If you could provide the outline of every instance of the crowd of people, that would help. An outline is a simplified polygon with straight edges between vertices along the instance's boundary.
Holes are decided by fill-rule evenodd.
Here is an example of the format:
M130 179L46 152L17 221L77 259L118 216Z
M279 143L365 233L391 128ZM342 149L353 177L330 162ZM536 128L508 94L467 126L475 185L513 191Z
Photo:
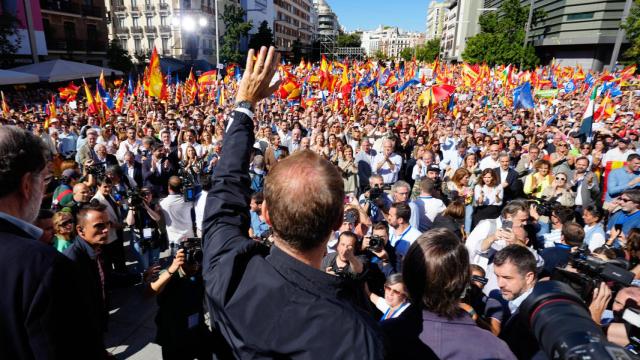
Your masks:
M640 84L634 75L592 73L578 78L570 71L576 90L560 90L551 98L536 96L533 109L513 106L510 83L566 72L551 64L525 73L511 70L504 83L495 68L469 85L465 65L353 62L352 67L334 66L336 78L343 71L355 80L383 73L387 69L429 68L431 80L403 89L381 87L358 101L306 81L298 104L271 94L293 73L301 79L316 72L320 67L281 65L273 51L250 52L242 79L226 78L217 84L230 100L202 97L189 104L175 100L180 87L169 85L170 100L141 95L127 97L127 114L90 113L82 99L60 106L53 117L37 104L50 95L39 90L30 94L5 93L10 103L0 119L0 224L0 277L13 301L2 301L0 357L9 359L56 358L109 358L101 338L108 327L110 294L114 288L141 285L158 300L157 338L165 359L255 358L529 359L550 357L520 309L540 282L560 280L582 295L584 313L603 331L600 340L621 346L633 345L634 326L622 321L623 310L640 308L640 204ZM444 101L424 104L420 98L443 79L456 90ZM599 277L607 263L631 276L625 280ZM575 277L599 280L590 289ZM598 268L588 273L581 264L586 261ZM135 258L135 267L127 267L126 258ZM595 103L588 100L597 87Z

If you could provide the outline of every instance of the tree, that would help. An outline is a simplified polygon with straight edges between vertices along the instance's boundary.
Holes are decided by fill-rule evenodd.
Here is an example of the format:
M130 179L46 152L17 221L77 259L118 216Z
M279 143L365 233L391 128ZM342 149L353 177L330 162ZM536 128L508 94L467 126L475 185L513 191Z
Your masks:
M19 22L17 18L7 11L5 11L0 14L0 60L1 66L5 68L12 66L15 58L15 54L21 46L21 39L18 35L18 28Z
M112 39L109 44L107 50L108 66L114 69L120 70L125 73L130 72L133 66L133 63L129 54L127 50L122 47L117 39Z
M525 28L528 20L529 7L521 5L519 0L506 0L501 3L499 10L483 14L479 20L481 32L477 35L467 40L465 50L462 55L464 60L471 63L480 63L485 62L491 66L498 64L522 64L524 68L532 68L539 64L540 60L535 53L534 47L530 45L523 46L526 32ZM533 26L542 20L547 15L539 8L533 14L531 26Z
M252 35L249 44L249 48L255 49L257 50L264 46L268 47L272 45L275 45L274 38L272 31L269 26L267 21L263 21L258 28L257 33Z
M382 50L378 49L374 54L374 56L373 57L378 60L388 60L388 57Z
M622 26L626 32L626 36L630 41L630 46L624 54L624 63L631 64L636 64L640 63L640 0L635 0L626 21Z
M220 51L220 55L225 63L240 63L244 57L239 51L239 45L241 37L247 36L252 27L252 23L244 21L246 13L242 8L234 4L227 4L224 8L224 12L221 16L226 28L222 41L222 45Z
M400 56L406 61L410 61L415 57L417 61L422 61L431 62L439 55L440 51L440 39L434 39L429 41L425 44L410 48L406 48L401 51Z
M361 47L361 40L360 35L356 34L340 34L337 38L337 46L340 47Z

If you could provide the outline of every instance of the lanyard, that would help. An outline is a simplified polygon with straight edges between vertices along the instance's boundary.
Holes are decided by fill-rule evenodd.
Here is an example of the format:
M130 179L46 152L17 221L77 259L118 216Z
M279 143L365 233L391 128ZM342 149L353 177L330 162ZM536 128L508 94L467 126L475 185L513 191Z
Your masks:
M411 228L411 224L400 236L398 239L395 239L395 234L394 232L393 246L395 246L399 241L403 240L403 238Z
M381 320L381 321L386 319L393 318L393 317L395 314L400 312L410 304L407 302L406 302L396 310L395 311L391 311L391 307L389 307L382 317Z

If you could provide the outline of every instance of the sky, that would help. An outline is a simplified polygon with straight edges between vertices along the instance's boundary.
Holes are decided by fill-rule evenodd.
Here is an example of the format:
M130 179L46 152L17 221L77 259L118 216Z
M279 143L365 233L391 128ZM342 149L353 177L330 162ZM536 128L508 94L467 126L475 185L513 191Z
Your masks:
M422 32L426 31L426 20L427 10L430 0L326 0L338 17L340 23L348 31L352 31L357 29L368 30L372 30L376 28L380 25L396 26L408 31L418 31Z

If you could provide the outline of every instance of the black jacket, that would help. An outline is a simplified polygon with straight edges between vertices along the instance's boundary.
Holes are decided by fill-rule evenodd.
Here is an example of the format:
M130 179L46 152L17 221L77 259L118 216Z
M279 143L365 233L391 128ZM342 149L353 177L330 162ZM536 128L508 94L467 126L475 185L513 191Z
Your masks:
M142 187L144 185L143 180L142 163L135 161L133 165L133 178L137 184L138 187ZM125 162L121 167L123 175L123 182L130 188L132 187L127 176L129 165Z
M503 204L504 204L521 196L523 184L518 178L518 173L513 169L509 167L507 174L506 181L509 186L503 189L504 195ZM498 182L501 182L500 178L501 168L499 167L494 169L498 177Z
M107 326L108 312L106 304L106 300L103 296L100 275L98 268L97 259L95 251L86 241L77 236L72 245L63 252L75 265L75 271L80 275L82 290L89 298L91 306L83 316L90 318L96 322L102 331L106 331ZM105 288L105 297L106 295L106 286ZM103 268L105 272L107 268Z
M224 138L225 154L217 165L213 188L209 191L203 227L204 255L203 272L212 325L220 331L233 350L235 357L241 359L289 358L294 359L381 359L384 355L381 336L375 322L346 298L342 282L339 278L309 266L293 258L274 245L269 254L247 236L249 225L249 201L250 197L249 156L254 140L252 119L240 112L235 112Z
M104 351L100 334L95 325L85 319L88 304L79 285L81 284L71 262L53 248L38 241L14 224L4 219L0 219L0 282L2 289L0 296L0 359L99 359Z

